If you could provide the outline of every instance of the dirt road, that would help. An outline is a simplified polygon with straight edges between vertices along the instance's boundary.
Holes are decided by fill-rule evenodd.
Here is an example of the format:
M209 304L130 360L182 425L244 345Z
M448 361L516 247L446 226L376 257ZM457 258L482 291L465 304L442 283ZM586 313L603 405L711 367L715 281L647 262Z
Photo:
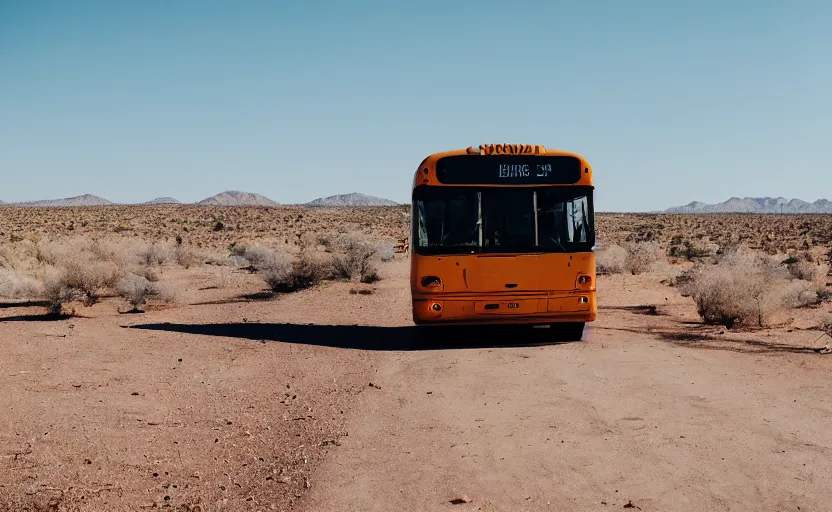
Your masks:
M728 332L697 325L692 305L653 275L602 278L599 317L582 343L544 344L524 334L478 342L472 339L418 342L410 325L406 260L385 266L383 279L368 296L344 282L268 300L250 299L260 287L255 276L233 274L217 290L196 270L176 277L188 304L137 315L119 315L111 302L100 304L67 321L40 321L38 307L11 304L0 309L0 408L7 413L0 416L0 510L184 510L201 503L206 511L291 510L323 511L530 510L597 511L626 509L649 511L832 510L831 358L811 350L818 333L791 328L752 333Z
M671 319L647 316L613 305L624 296L610 293L600 320L588 332L585 344L460 348L386 352L380 356L375 383L382 388L364 395L341 446L332 448L311 495L308 511L455 510L512 511L530 510L632 510L655 511L726 510L832 510L829 476L832 472L832 403L829 378L832 360L794 347L748 341L681 345L645 332L673 324ZM651 292L635 289L643 298Z

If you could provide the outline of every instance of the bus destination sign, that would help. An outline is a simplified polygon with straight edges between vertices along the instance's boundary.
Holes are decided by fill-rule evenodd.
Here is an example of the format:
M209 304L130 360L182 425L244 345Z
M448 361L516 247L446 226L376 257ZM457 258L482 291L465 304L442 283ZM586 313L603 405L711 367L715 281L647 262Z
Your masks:
M578 158L571 156L539 156L532 154L501 154L483 157L461 156L463 155L445 157L439 160L436 165L437 180L443 184L466 185L481 184L485 185L506 184L512 185L529 184L554 185L563 184L574 184L581 179L581 163Z

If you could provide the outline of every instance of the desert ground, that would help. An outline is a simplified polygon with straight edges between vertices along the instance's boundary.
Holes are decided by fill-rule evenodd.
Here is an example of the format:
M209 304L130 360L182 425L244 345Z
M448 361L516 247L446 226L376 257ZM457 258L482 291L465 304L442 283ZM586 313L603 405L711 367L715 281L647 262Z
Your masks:
M411 325L407 253L385 254L409 231L408 207L317 209L296 207L240 208L182 206L0 209L0 322L0 511L170 510L175 511L380 511L395 510L568 511L831 510L832 441L827 433L832 422L829 283L830 216L599 214L597 220L599 242L598 315L580 342L553 343L547 329L449 331L423 337ZM329 241L344 232L363 237L369 268L350 274L318 271L357 247ZM757 254L752 271L732 251L737 248ZM735 295L713 294L713 283L727 283ZM756 301L746 306L745 280ZM80 293L92 278L96 293Z

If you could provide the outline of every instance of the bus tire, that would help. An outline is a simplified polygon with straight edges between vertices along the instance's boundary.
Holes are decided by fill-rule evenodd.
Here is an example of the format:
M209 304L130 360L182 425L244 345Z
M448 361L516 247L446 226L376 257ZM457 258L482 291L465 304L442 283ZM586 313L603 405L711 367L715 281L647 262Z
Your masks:
M584 322L560 322L556 323L550 324L550 328L556 341L572 342L581 341L583 336L585 324Z

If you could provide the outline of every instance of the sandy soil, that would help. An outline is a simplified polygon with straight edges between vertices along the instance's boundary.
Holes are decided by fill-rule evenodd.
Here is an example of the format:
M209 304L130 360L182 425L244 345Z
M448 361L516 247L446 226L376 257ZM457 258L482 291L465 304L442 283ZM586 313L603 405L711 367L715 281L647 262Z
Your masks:
M385 279L359 295L350 283L330 283L309 291L272 298L261 296L258 278L241 272L221 276L201 268L171 271L186 305L154 309L142 315L118 314L119 303L110 300L79 312L83 317L57 321L39 320L43 307L5 303L0 308L0 425L0 510L298 510L321 511L390 510L831 510L832 498L827 485L832 469L830 358L813 350L821 344L808 316L778 330L731 332L699 325L692 304L654 275L603 277L599 283L600 315L582 343L548 344L545 331L497 333L485 339L418 338L410 326L406 259L382 267Z

